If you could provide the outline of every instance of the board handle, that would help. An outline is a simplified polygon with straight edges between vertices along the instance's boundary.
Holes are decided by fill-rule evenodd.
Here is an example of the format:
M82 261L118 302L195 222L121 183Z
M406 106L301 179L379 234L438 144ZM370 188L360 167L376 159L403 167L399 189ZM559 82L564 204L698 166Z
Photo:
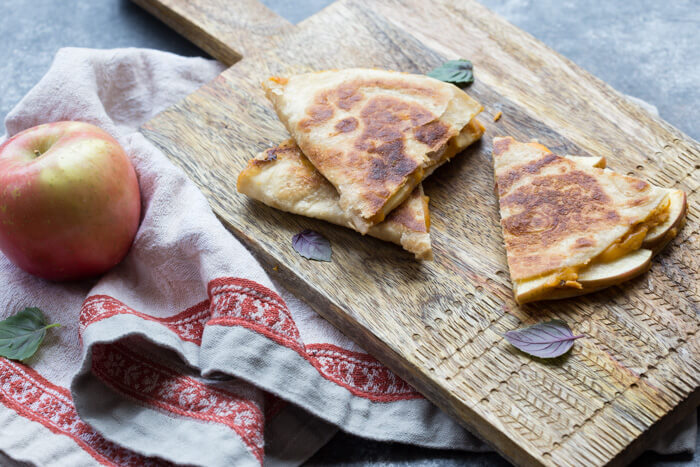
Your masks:
M232 2L228 0L131 0L161 20L177 32L229 67L245 56L251 55L257 50L267 49L277 44L285 35L293 30L295 26L265 6L258 0L237 0Z

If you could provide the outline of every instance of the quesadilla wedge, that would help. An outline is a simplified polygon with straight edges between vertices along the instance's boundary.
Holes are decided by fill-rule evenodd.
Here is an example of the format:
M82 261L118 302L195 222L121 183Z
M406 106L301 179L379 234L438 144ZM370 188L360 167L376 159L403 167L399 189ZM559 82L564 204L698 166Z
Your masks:
M365 233L408 197L433 166L443 163L465 148L472 140L468 124L482 109L481 105L455 86L426 76L372 69L346 69L317 72L286 77L272 77L264 82L263 86L279 117L305 155L316 168L339 192L339 207L346 212L350 223L361 233Z
M496 185L500 203L501 222L515 298L518 303L575 296L591 292L623 282L649 269L652 256L675 237L684 220L687 206L685 192L657 187L637 178L622 175L604 168L604 159L556 155L539 143L520 143L509 137L493 139L493 154Z
M340 208L338 192L314 167L291 139L276 147L268 149L250 161L247 166L239 175L237 185L238 191L269 206L285 211L320 219L342 226L353 228L352 224L345 211ZM429 230L430 222L428 207L428 197L423 194L422 185L419 184L405 201L390 213L383 222L370 227L368 235L397 244L415 255L417 259L432 260L432 254Z

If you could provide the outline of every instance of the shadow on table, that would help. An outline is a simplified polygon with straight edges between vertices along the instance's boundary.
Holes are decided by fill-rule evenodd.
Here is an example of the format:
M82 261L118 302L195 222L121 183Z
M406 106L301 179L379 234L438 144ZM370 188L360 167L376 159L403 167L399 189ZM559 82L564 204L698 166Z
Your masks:
M380 442L363 439L340 431L335 437L312 457L305 465L310 466L351 466L368 465L395 466L402 465L440 467L464 466L505 467L511 465L496 453L467 453L459 451L422 448L405 444Z

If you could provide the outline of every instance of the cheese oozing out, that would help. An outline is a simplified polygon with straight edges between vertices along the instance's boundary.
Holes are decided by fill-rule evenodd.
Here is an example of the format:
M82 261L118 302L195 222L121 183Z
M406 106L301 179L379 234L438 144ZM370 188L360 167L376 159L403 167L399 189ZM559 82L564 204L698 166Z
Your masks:
M448 140L444 147L443 152L424 168L419 168L411 174L402 187L397 190L389 199L385 204L381 211L374 216L369 221L370 224L375 224L384 220L387 215L398 206L419 183L431 174L438 167L451 159L471 144L480 138L485 129L481 123L474 117L459 133ZM358 230L362 230L358 224Z
M681 190L668 190L666 197L643 221L631 226L628 231L597 256L585 264L575 267L568 267L537 277L515 281L516 300L520 303L550 298L560 298L579 295L585 291L597 290L645 271L650 265L650 260L653 255L649 249L674 237L686 211L686 196ZM579 163L584 163L590 167L605 168L606 162L604 158L573 156L566 157Z
M630 227L628 231L601 253L587 263L574 267L569 267L538 277L515 282L516 299L520 303L549 298L562 298L568 296L578 295L585 290L595 290L611 284L617 279L627 279L632 277L629 272L641 273L649 263L651 252L643 249L644 253L633 257L641 248L647 233L656 227L663 224L669 220L672 198L668 194L657 208L651 212L645 220ZM603 270L610 274L607 284L604 277L596 280L593 287L588 284L592 281L579 280L587 276L601 276ZM624 268L630 268L630 271L623 271ZM551 289L556 289L552 294Z

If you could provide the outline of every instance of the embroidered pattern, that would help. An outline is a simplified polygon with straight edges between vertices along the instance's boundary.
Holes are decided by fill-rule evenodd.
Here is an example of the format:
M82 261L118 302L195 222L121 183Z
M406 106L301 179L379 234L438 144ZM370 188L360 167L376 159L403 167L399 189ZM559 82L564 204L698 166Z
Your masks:
M362 395L375 401L385 402L415 398L423 398L411 386L375 359L367 354L352 352L330 344L309 344L306 348L310 360L322 374L331 375L334 382L347 388L357 395Z
M245 279L231 278L222 278L210 282L208 292L212 305L212 319L207 323L214 325L231 325L248 323L256 325L256 330L262 332L267 336L288 347L301 350L303 346L298 330L284 301L276 293L257 283Z
M87 326L95 322L120 314L131 314L143 319L160 323L174 332L183 340L200 345L205 322L210 318L209 300L205 300L174 316L160 319L137 311L127 306L120 301L106 295L95 295L87 298L81 308L79 333L83 334Z
M172 464L158 458L148 458L108 441L79 418L68 390L51 383L29 367L0 357L0 402L20 415L41 424L54 433L68 436L84 450L101 464L109 466L164 466Z
M221 278L211 282L208 288L209 298L172 317L158 318L136 311L115 298L105 295L90 296L82 305L80 317L80 335L91 324L118 315L130 315L162 325L186 341L200 345L205 325L240 326L259 333L296 352L314 366L323 377L349 390L352 394L378 402L386 402L422 398L410 386L368 354L354 352L329 344L304 344L286 304L276 293L252 281L235 278ZM94 345L92 355L92 372L106 384L122 393L164 412L225 425L237 433L256 458L262 463L264 422L266 417L274 417L287 403L270 394L265 417L257 405L244 397L205 384L152 361L118 343ZM105 439L79 418L67 389L52 384L25 365L0 358L0 402L25 417L40 423L55 433L68 436L100 463L107 465L144 466L171 465L164 460L144 457Z
M156 318L136 311L114 298L103 295L92 296L86 300L81 311L81 333L89 324L120 314L131 314L150 321L158 322L177 334L184 340L200 344L204 325L241 326L259 333L295 351L316 368L323 377L347 389L354 395L381 402L422 398L413 388L368 354L353 352L328 344L316 344L304 345L293 319L282 298L273 291L255 282L238 278L220 278L210 282L208 292L210 298L170 318Z
M254 403L233 393L212 387L145 358L120 344L98 344L92 348L92 373L116 391L136 399L150 406L154 406L168 413L173 413L190 418L223 424L235 431L258 460L262 463L263 457L263 442L264 420L262 412Z
M348 389L352 394L378 402L386 402L422 398L413 388L370 355L349 351L330 344L312 344L305 346L302 342L295 324L285 303L276 293L257 283L245 279L231 278L213 280L209 286L209 294L212 305L212 318L207 325L242 326L262 334L280 344L294 350L308 361L327 379Z

